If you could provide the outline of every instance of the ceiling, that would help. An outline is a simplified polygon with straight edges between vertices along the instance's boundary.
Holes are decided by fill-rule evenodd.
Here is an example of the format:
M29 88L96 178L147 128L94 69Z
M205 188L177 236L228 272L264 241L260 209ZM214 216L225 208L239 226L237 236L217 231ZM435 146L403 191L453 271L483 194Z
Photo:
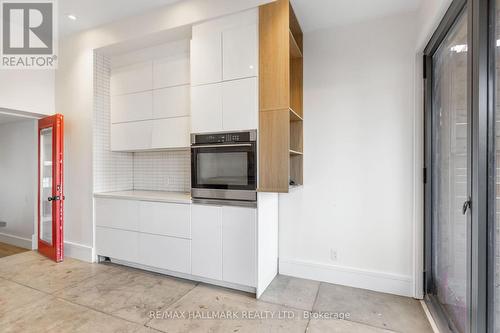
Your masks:
M79 31L85 30L125 18L131 16L139 15L153 9L171 4L180 0L63 0L58 1L59 21L59 34L61 38ZM75 21L68 18L69 14L77 16Z
M309 31L336 25L342 25L385 16L396 13L414 10L418 8L422 0L291 0L303 30ZM166 6L182 0L62 0L58 2L59 8L59 33L61 38L73 33L116 21L124 18L141 14L159 7ZM75 15L77 19L73 20L67 18L69 14Z
M422 0L291 0L293 6L299 21L304 32L315 30L332 26L338 26L386 16L401 12L406 12L418 9Z

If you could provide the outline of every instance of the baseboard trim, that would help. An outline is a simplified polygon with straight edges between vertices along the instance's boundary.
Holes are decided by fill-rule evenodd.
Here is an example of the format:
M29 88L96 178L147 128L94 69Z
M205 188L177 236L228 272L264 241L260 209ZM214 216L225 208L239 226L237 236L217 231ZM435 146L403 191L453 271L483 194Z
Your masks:
M364 270L349 267L332 265L318 263L284 258L285 259L279 259L279 274L301 278L314 280L353 287L365 289L408 297L413 297L412 279L411 276L398 275L374 271Z
M25 238L13 235L2 233L0 233L0 242L19 247L31 250L32 248L32 239L28 238Z
M67 241L65 241L64 244L64 255L65 257L69 257L87 262L94 262L95 260L94 251L92 247L80 244Z

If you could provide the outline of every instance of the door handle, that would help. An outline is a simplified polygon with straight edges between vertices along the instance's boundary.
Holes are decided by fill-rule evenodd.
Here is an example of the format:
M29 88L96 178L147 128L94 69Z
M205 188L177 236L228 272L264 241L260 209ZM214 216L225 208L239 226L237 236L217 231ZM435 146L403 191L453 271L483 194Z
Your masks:
M471 198L469 197L467 201L464 202L462 209L462 213L464 216L471 207L472 201L471 203Z
M51 201L56 201L60 200L60 196L55 196L51 197L48 197L48 201L50 202Z

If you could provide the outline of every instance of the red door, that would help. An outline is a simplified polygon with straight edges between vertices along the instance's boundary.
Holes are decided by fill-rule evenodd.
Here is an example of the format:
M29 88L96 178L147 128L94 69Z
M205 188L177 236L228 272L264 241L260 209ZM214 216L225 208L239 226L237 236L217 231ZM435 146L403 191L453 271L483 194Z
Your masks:
M57 262L62 261L64 257L63 250L63 224L64 216L63 203L64 199L63 182L63 134L64 124L62 115L56 114L56 115L45 118L39 120L39 188L38 211L38 251L45 256Z

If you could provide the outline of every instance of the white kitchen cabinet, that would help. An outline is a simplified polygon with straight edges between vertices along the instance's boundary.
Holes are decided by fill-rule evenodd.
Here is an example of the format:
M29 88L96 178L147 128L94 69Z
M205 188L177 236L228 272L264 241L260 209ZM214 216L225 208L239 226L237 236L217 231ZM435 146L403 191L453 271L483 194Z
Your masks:
M95 207L96 225L102 227L106 227L126 230L135 231L139 231L139 202L132 200L119 200L103 198L95 198Z
M153 88L155 89L190 84L190 63L188 54L183 54L179 56L159 59L153 61Z
M140 232L152 234L177 237L189 239L191 238L191 210L189 204L160 203L161 202L140 202Z
M258 76L258 29L257 24L254 24L226 30L222 32L223 57L223 80L231 80L255 76Z
M175 117L177 118L172 118L153 120L152 141L151 149L165 149L186 148L190 147L190 125L191 121L190 117Z
M111 84L111 95L116 95L132 93L150 90L153 88L153 78L152 61L147 61L131 65L115 68L112 69Z
M152 91L146 91L144 92L127 94L123 95L115 95L111 96L111 124L117 123L145 120L153 118L153 95Z
M258 99L257 78L246 78L248 79L235 80L214 84L192 87L191 95L191 129L193 133L214 132L223 131L256 129L258 126Z
M221 207L213 206L208 206L192 204L192 237L191 244L192 266L192 274L198 276L218 280L222 280L222 232Z
M111 124L111 151L129 151L151 149L152 143L153 120L147 121L131 122L127 123Z
M258 87L257 78L254 77L245 79L223 82L222 87L223 105L222 109L223 115L223 129L226 131L256 129L258 128Z
M154 90L152 99L153 101L153 113L151 118L158 119L175 117L186 116L190 116L190 88L188 84L183 86L180 86Z
M139 236L139 262L144 265L187 274L191 274L190 247L190 240L164 236L141 233Z
M248 286L256 286L256 254L256 208L233 207L225 206L222 207L223 255L223 280L227 282Z
M139 261L139 234L138 232L107 228L96 226L96 253L101 256L105 256L116 259L135 263Z
M221 82L216 84L212 84L200 86L192 87L191 92L191 132L195 133L210 132L216 132L223 129L222 110L222 86Z
M190 56L191 66L191 85L195 86L205 84L214 83L222 81L222 35L218 31L213 33L197 34L191 41L191 52Z

